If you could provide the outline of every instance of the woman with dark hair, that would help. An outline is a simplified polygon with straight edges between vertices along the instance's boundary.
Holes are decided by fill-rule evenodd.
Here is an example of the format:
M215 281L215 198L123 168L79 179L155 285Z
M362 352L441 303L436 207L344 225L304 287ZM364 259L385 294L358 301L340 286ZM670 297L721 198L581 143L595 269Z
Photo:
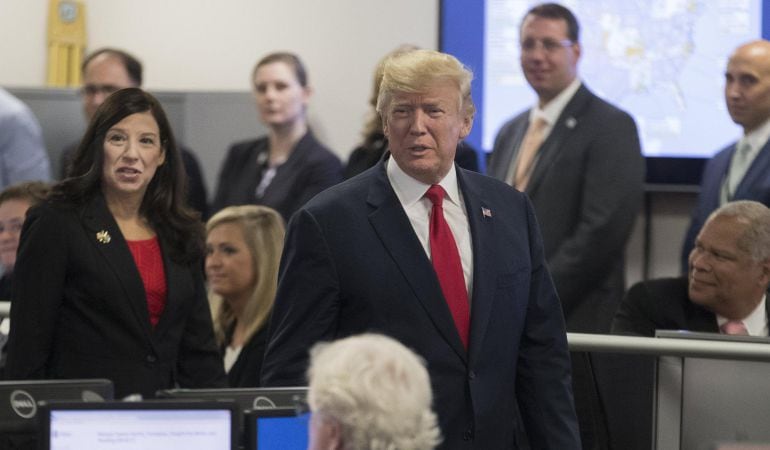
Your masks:
M137 393L152 397L157 390L175 387L217 387L225 385L223 366L216 347L202 273L203 230L200 222L183 200L185 185L183 166L167 119L157 99L137 88L127 88L112 94L96 111L73 160L70 177L54 186L48 200L30 210L23 227L15 273L6 376L12 379L49 378L106 378L114 381L116 397Z
M230 387L257 387L267 340L268 320L275 298L279 264L282 251L285 231L283 219L276 211L268 207L257 205L229 206L216 214L207 222L206 258L205 269L210 290L209 297L213 313L215 334L222 353Z
M314 137L307 123L306 111L311 93L305 68L297 55L282 52L267 55L256 64L252 74L252 80L255 99L262 121L269 129L268 135L257 139L234 144L230 149L222 166L212 210L215 212L227 206L247 204L259 204L275 208L287 221L291 214L318 193L342 180L342 167L339 159Z

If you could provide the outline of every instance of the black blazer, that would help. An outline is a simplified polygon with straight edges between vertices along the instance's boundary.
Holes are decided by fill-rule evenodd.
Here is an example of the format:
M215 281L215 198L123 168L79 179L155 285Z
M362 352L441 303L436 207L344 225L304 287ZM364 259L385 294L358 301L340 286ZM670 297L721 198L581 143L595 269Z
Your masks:
M15 271L7 367L8 377L12 379L75 378L108 378L114 382L116 396L138 393L151 398L157 390L175 387L224 387L226 383L222 361L216 346L200 262L183 265L170 259L166 242L160 237L168 291L165 309L155 329L150 324L143 283L130 251L102 196L98 195L82 206L71 208L45 203L30 210L23 229Z
M263 326L244 345L235 362L227 374L228 382L229 387L233 388L260 387L260 375L262 363L264 356L268 332L268 326ZM233 331L231 329L227 336L227 341L229 342ZM226 344L222 348L222 354L224 355Z
M342 180L342 167L339 159L308 131L297 143L286 162L277 168L276 174L261 197L256 197L256 190L261 180L262 170L267 162L269 147L268 137L237 143L231 147L221 169L215 198L212 209L213 214L227 206L247 204L261 204L277 210L287 221L294 212L316 194Z
M532 208L525 196L499 181L458 168L458 183L465 202L471 234L474 266L469 350L464 349L433 268L386 175L384 161L373 168L316 196L295 214L289 224L262 375L263 385L304 385L309 349L317 342L364 332L379 332L393 337L425 358L433 387L434 403L444 438L441 449L516 449L517 416L519 409L533 449L580 449L570 386L570 365L562 313L544 261L541 241Z
M538 160L525 191L532 201L542 231L546 258L564 309L568 330L574 332L607 333L614 313L624 292L624 261L625 247L641 206L645 168L635 123L627 113L604 101L582 85L568 103L538 152ZM515 158L529 122L529 110L504 125L498 133L488 169L489 175L504 181L509 167Z
M654 337L656 329L677 330L720 333L716 316L713 312L690 301L688 293L688 281L686 277L677 278L664 278L640 282L631 287L622 302L612 323L612 333L617 334L622 334ZM767 313L770 318L770 302L766 302Z

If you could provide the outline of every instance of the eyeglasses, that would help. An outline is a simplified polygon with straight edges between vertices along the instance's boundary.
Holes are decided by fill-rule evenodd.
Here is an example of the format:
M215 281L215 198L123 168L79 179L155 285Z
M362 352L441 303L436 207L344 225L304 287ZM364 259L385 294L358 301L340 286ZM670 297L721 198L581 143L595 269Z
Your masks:
M560 49L566 47L573 45L574 41L567 39L560 40L546 39L539 40L535 39L527 39L520 43L520 46L523 53L530 53L534 51L538 48L538 42L543 50L548 53L554 53Z
M103 85L89 84L82 87L80 91L83 96L91 97L95 96L100 93L107 96L121 89L120 87L113 85Z

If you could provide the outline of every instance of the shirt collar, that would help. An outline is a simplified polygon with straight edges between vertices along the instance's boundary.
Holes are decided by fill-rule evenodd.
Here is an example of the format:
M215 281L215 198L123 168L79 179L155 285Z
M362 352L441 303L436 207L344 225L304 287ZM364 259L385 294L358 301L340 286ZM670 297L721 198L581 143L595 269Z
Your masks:
M544 119L550 127L554 125L569 102L582 84L579 78L576 77L571 83L541 109L537 103L535 105L530 111L530 122L533 123L534 119L539 117Z
M754 130L744 135L741 139L751 145L751 149L752 153L757 152L765 145L770 137L770 117L764 123Z
M417 180L404 172L399 166L395 159L391 157L386 160L386 172L389 180L399 200L404 207L408 207L421 200L426 192L430 185ZM453 163L452 167L444 178L438 183L446 192L446 199L457 205L461 205L456 171Z
M767 295L765 294L760 302L754 310L746 317L741 320L751 336L768 336L768 318L766 312L766 299ZM720 328L729 320L721 315L717 315L717 321Z

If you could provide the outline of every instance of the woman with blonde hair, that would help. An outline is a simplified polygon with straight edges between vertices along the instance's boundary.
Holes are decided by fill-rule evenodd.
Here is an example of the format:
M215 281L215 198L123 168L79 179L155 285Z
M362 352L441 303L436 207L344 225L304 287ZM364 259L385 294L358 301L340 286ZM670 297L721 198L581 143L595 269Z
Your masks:
M223 355L230 387L255 387L259 385L259 376L267 338L268 319L273 305L276 290L278 267L283 247L285 229L281 215L269 207L253 205L227 207L211 217L207 224L206 254L205 269L209 285L210 299L213 314L215 335Z

